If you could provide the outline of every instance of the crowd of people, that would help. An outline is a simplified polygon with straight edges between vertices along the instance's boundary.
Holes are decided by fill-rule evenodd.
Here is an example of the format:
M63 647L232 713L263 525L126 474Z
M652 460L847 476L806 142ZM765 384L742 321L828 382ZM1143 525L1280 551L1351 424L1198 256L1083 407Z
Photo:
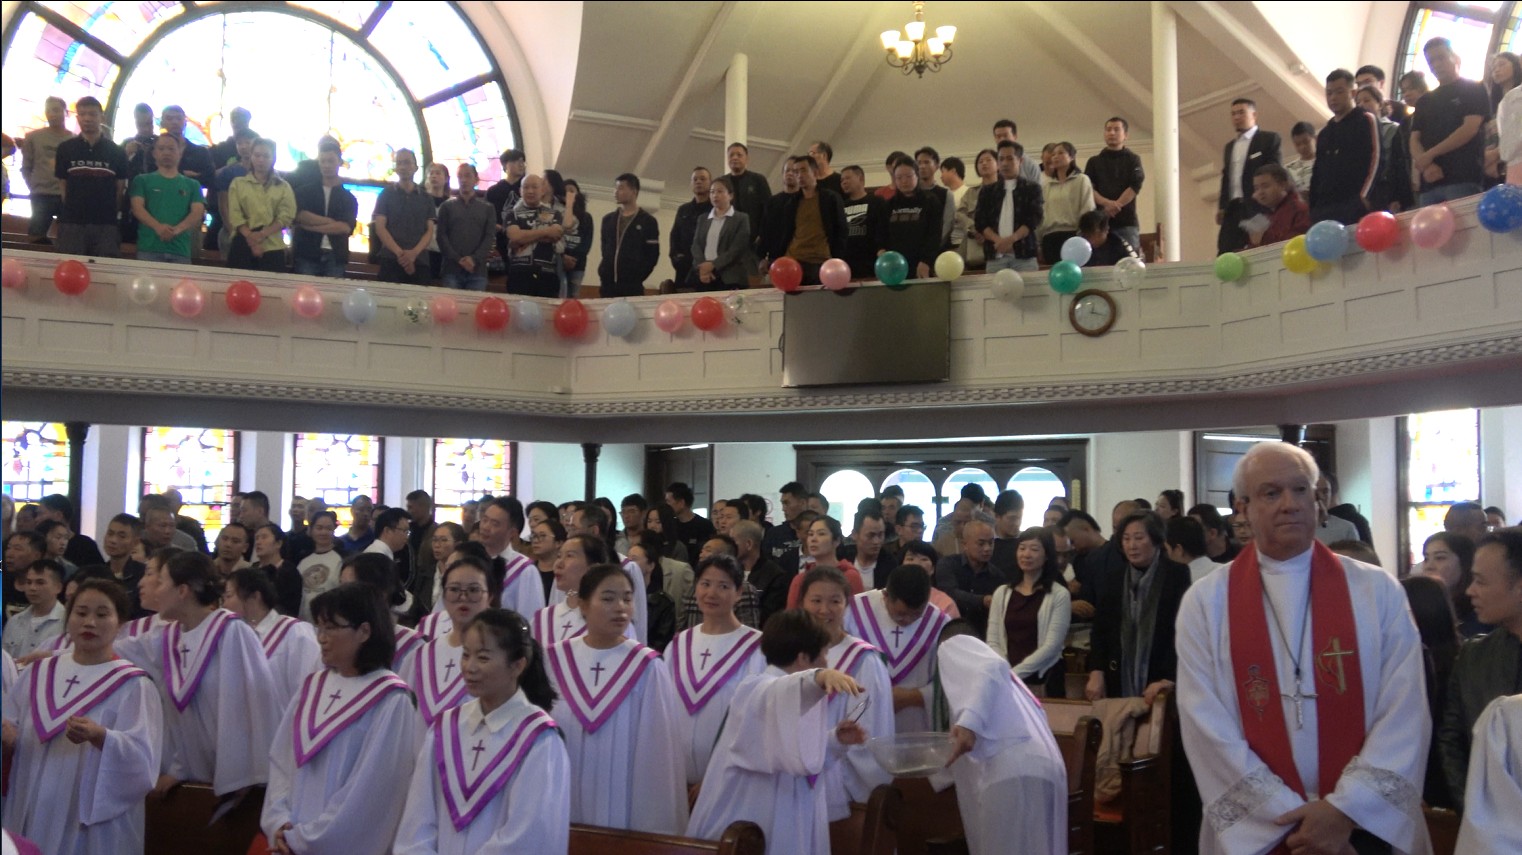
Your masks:
M1498 508L1454 504L1416 572L1401 580L1379 568L1368 523L1299 447L1263 442L1239 462L1228 516L1173 489L1115 505L1108 524L1058 497L1035 519L1013 489L991 497L970 483L935 524L895 486L860 502L846 531L822 494L794 481L779 488L779 523L759 493L718 501L700 515L690 486L673 482L657 502L638 495L558 504L489 495L462 507L460 523L439 521L428 492L409 492L401 508L354 498L346 527L320 498L294 500L281 527L264 492L236 493L212 544L173 489L112 518L98 541L78 531L72 502L60 494L20 507L4 502L4 751L14 759L3 825L52 852L142 852L146 800L166 798L181 781L204 781L226 802L262 797L262 827L273 852L476 852L488 839L539 852L564 851L570 822L714 839L738 818L761 824L771 853L827 852L828 827L890 778L863 743L897 733L946 732L971 852L999 852L1018 833L1022 852L1066 851L1066 769L1036 698L1179 698L1189 775L1173 785L1175 851L1265 851L1283 840L1291 851L1423 851L1422 804L1465 810L1467 834L1496 834L1494 777L1476 777L1475 725L1493 699L1522 692L1522 537Z
M1104 124L1104 148L1079 168L1075 145L1060 140L1028 153L1011 118L993 124L993 142L968 163L927 146L886 156L887 185L871 189L859 164L835 169L831 144L820 140L784 163L780 193L749 167L749 148L731 143L723 175L701 165L691 172L692 199L679 207L664 241L673 290L711 291L759 285L776 259L791 258L802 267L804 284L819 284L823 262L840 258L855 279L875 279L875 259L891 250L904 257L911 277L930 277L938 255L952 250L971 271L1029 270L1061 260L1063 243L1080 236L1089 246L1087 266L1105 266L1144 254L1136 204L1145 179L1141 158L1127 147L1129 122L1117 115ZM151 106L136 105L136 135L119 146L104 130L100 102L88 96L75 105L79 135L66 129L67 104L49 97L46 126L24 136L22 169L31 198L30 238L43 243L56 217L59 249L76 254L116 256L123 242L136 245L139 258L188 264L198 246L218 251L230 267L342 277L349 259L349 238L359 229L357 200L343 185L341 144L330 136L318 142L317 157L284 174L275 168L276 144L251 130L248 110L231 111L231 137L209 148L187 141L183 108L165 107L156 134ZM1230 104L1234 138L1224 148L1217 216L1220 253L1291 239L1322 219L1352 224L1371 211L1401 211L1477 193L1506 178L1506 159L1522 156L1522 110L1502 108L1522 78L1522 62L1511 52L1496 55L1483 84L1460 76L1460 61L1447 39L1433 38L1422 52L1439 85L1431 91L1420 70L1401 76L1399 99L1385 93L1385 72L1373 65L1333 71L1325 80L1330 119L1321 128L1302 120L1289 129L1296 157L1286 160L1279 133L1258 128L1255 102L1241 97ZM613 183L617 209L594 223L578 182L550 169L530 176L522 149L501 153L502 178L482 193L475 164L420 163L414 151L394 152L394 181L381 192L367 230L381 280L484 290L492 273L504 274L508 293L547 297L575 295L585 280L590 248L601 239L596 282L603 297L642 295L661 258L663 238L655 218L639 206L640 178L626 172Z

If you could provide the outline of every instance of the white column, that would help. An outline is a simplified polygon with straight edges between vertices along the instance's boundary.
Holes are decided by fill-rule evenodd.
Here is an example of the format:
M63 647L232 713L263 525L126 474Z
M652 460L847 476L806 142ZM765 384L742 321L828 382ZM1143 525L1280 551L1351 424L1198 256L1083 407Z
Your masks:
M727 163L727 148L731 143L738 142L748 144L748 58L746 54L738 53L733 56L725 77L725 138L722 143L726 150L721 153L721 164Z
M1177 23L1176 13L1163 0L1152 0L1151 7L1154 162L1155 177L1150 184L1154 187L1156 217L1160 226L1163 245L1163 260L1173 262L1181 260L1181 247L1179 134L1180 124L1178 89Z

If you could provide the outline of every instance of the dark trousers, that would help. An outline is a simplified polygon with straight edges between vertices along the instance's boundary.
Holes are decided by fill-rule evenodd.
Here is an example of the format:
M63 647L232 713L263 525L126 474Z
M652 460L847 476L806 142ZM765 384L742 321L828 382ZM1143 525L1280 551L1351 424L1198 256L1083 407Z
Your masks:
M1236 252L1247 248L1249 240L1247 233L1242 229L1240 224L1243 219L1251 216L1254 205L1249 201L1242 199L1229 200L1223 210L1223 216L1218 235L1218 254L1226 252Z
M820 272L823 263L817 263L799 262L803 272L802 285L821 285Z
M419 285L429 285L435 280L429 260L421 255L415 261L413 272L409 274L393 257L382 257L379 261L378 278L382 281L396 283Z
M1326 220L1334 220L1345 225L1355 225L1369 210L1360 199L1356 197L1352 199L1322 204L1310 209L1309 217L1312 224Z
M1061 248L1068 239L1078 234L1074 231L1057 231L1049 233L1042 238L1040 244L1041 262L1051 266L1061 260Z
M607 298L644 296L644 282L637 282L603 281L599 287L599 297Z
M28 236L32 238L41 238L46 239L53 222L60 214L62 207L62 199L60 195L34 194L30 197L31 211L28 227Z
M226 257L228 266L233 268L275 273L286 272L288 267L286 250L266 251L259 257L254 256L246 239L242 234L235 234Z
M112 258L119 257L121 240L117 224L84 224L59 222L56 247L62 252L69 254Z
M509 267L506 286L506 292L510 294L529 296L553 299L559 297L559 281L555 274L540 270L520 270Z

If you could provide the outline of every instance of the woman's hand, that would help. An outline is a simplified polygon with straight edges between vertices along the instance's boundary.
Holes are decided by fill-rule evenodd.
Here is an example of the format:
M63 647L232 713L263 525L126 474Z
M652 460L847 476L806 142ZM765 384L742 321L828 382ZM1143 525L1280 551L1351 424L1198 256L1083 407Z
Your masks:
M1099 671L1092 671L1085 689L1085 698L1091 702L1097 701L1105 698L1105 684L1103 673Z
M974 732L959 725L955 725L951 728L950 735L955 745L953 753L945 765L949 767L958 759L972 750L975 746L977 736Z
M65 734L71 743L78 745L87 742L98 749L103 748L107 732L105 727L83 716L74 716L68 720Z
M841 693L847 693L854 696L866 691L858 682L848 675L837 670L825 668L816 671L815 678L816 685L824 691L828 697Z
M164 774L159 776L158 780L155 786L148 796L149 799L160 800L164 799L172 789L180 784L180 780L170 775Z

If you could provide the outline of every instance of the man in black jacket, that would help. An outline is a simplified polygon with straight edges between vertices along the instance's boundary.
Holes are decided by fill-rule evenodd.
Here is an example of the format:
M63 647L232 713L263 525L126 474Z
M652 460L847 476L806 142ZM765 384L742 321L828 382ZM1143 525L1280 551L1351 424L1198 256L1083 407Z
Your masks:
M619 209L603 217L601 231L602 258L599 265L600 297L643 296L645 281L653 271L660 258L658 225L654 217L637 206L640 184L638 177L630 173L624 173L615 180L615 196Z
M692 199L678 207L669 235L668 255L675 271L674 281L678 291L692 291L695 287L688 281L693 267L692 248L699 218L706 217L713 208L709 195L712 178L708 168L697 166L691 173Z
M974 216L974 230L984 238L988 273L1004 269L1036 271L1037 267L1035 232L1044 218L1044 203L1040 187L1022 177L1023 149L1018 143L1002 139L998 145L999 180L980 189Z
M1225 147L1216 221L1220 228L1218 236L1218 253L1245 249L1248 245L1248 235L1241 227L1241 221L1251 216L1258 208L1252 200L1252 181L1257 168L1271 162L1281 163L1281 140L1278 134L1262 130L1257 126L1255 101L1245 98L1237 98L1232 102L1231 113L1235 136Z
M1137 511L1126 516L1119 525L1120 545L1127 559L1124 572L1108 574L1098 580L1098 601L1091 639L1090 676L1085 695L1092 701L1108 697L1143 697L1150 702L1158 689L1171 686L1177 675L1177 655L1175 645L1175 620L1184 595L1191 582L1190 569L1167 558L1163 550L1165 531L1160 519L1151 511Z
M779 219L780 234L776 246L786 247L785 254L800 262L804 273L803 284L819 284L819 270L824 261L834 258L845 258L847 226L843 200L835 191L822 187L818 180L819 164L811 157L805 155L794 158L792 169L800 190L785 197Z
M755 237L762 270L768 270L771 262L787 254L787 244L782 238L788 230L786 225L787 203L790 197L798 191L797 157L791 155L785 159L783 169L783 190L767 198L763 203L761 219L753 221L753 229L758 233Z
M1309 203L1311 223L1334 219L1348 226L1357 223L1369 210L1369 200L1378 177L1381 141L1377 119L1354 103L1353 74L1345 69L1336 69L1326 77L1326 102L1333 115L1317 137L1316 156L1311 182Z

